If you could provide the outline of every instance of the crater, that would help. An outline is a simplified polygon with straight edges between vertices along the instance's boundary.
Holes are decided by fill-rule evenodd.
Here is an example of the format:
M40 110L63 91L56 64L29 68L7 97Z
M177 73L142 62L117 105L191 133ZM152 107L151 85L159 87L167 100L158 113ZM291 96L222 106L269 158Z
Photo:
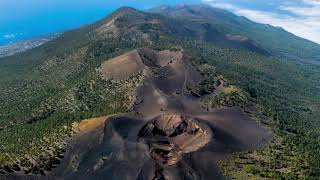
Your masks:
M179 114L164 114L166 115L161 115L155 118L150 121L145 125L141 129L138 134L138 139L142 141L148 145L150 157L156 162L165 166L170 166L174 165L181 160L184 154L194 152L200 149L209 143L212 138L212 133L210 128L204 123L193 117Z

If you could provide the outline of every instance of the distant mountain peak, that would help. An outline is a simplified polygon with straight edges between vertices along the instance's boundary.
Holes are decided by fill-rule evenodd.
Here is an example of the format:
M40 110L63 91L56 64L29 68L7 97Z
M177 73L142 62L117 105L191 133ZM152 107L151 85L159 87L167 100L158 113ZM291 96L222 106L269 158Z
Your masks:
M115 11L113 12L111 16L107 16L106 19L110 18L111 17L119 17L125 15L130 15L128 16L133 15L143 14L145 13L141 11L131 7L130 7L125 6L121 7Z
M157 8L164 10L171 8L171 6L166 5L162 5Z
M184 3L181 3L175 6L178 8L184 8L188 6L188 5Z
M174 6L166 5L161 5L153 8L150 10L154 9L152 10L170 10L187 9L191 9L195 8L198 9L203 8L214 9L218 9L216 8L215 8L209 5L205 4L191 4L179 3L181 4L173 5Z

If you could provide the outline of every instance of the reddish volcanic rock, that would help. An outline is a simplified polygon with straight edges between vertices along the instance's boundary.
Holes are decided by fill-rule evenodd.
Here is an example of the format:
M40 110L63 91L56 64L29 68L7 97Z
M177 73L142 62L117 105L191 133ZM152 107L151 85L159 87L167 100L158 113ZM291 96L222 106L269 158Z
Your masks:
M198 150L208 144L211 138L212 134L210 129L207 125L200 122L194 118L178 114L165 114L157 117L149 122L140 130L139 135L139 139L143 140L149 147L150 155L156 162L166 166L170 166L175 164L181 160L182 156L186 153L190 153Z

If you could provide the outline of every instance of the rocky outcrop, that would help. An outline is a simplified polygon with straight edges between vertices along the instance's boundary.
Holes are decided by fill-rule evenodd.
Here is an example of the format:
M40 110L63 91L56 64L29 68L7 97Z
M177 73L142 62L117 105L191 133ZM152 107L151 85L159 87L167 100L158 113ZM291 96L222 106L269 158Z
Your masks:
M205 124L198 121L194 118L183 115L177 114L168 114L164 115L161 115L152 120L145 125L140 131L138 135L140 140L144 141L148 145L149 149L150 155L154 161L165 166L170 166L175 164L181 160L183 154L190 153L198 150L206 145L210 141L212 134L210 128Z

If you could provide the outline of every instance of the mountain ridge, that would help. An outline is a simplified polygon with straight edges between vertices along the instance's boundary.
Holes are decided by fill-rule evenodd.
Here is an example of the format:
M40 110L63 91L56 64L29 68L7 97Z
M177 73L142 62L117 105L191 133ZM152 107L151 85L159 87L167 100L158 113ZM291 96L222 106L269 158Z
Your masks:
M238 16L226 10L215 8L211 6L201 4L203 5L186 5L183 7L173 6L169 6L163 10L161 7L157 7L150 10L149 11L154 13L158 13L182 18L188 17L189 18L205 20L216 25L216 26L220 26L228 32L235 33L239 35L245 35L264 46L264 48L272 50L274 54L278 55L280 57L285 57L294 59L298 60L302 62L308 62L308 60L320 61L320 56L318 52L320 51L320 45L316 43L306 39L297 36L287 31L280 27L274 27L270 25L266 24L262 24L252 21L247 18L242 16ZM304 49L305 55L299 54L299 51L294 49ZM291 57L287 54L295 54L296 57ZM260 31L260 36L256 33ZM221 22L220 20L225 20L225 22ZM273 44L269 43L268 41L272 42ZM214 22L215 20L220 22ZM283 47L291 47L289 48L285 48Z

